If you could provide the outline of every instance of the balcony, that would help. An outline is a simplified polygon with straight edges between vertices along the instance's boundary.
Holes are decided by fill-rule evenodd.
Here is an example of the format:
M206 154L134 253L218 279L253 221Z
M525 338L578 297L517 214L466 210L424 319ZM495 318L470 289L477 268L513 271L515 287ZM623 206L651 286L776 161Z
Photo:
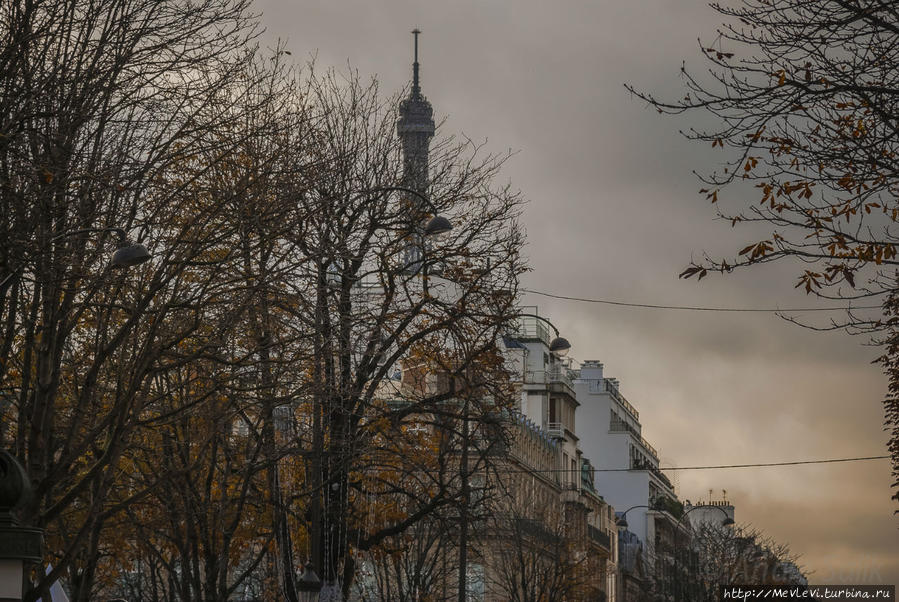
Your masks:
M604 379L601 381L591 381L589 387L590 393L607 393L614 399L637 421L639 421L639 413L626 399L620 392L617 386L609 379Z
M580 503L580 493L573 484L565 483L561 492L561 500L563 504L576 504Z
M628 423L619 419L611 419L609 429L610 432L626 432L631 434L635 439L639 441L641 445L647 452L651 456L658 461L659 459L659 455L656 449L644 439L640 433L632 426Z
M524 341L539 341L548 347L550 342L550 333L546 324L542 321L531 316L522 316L517 321L518 323L515 329L515 338ZM523 313L537 313L537 307L522 307Z
M543 522L535 519L525 518L513 518L512 525L514 534L518 537L526 536L535 538L545 542L556 543L561 539L559 535L550 531Z
M573 382L570 373L570 369L560 365L553 365L550 370L532 371L525 371L524 376L524 384L526 389L546 389L554 393L566 394L573 401L577 402L576 396L573 386Z
M651 445L640 435L639 440L641 444L657 462L660 458L658 453L656 449Z
M588 524L587 527L589 539L596 543L608 551L611 551L611 538L608 533L598 528Z
M564 438L564 432L565 428L562 422L551 422L547 424L546 432L550 437L559 438Z
M618 418L611 418L609 428L610 432L627 432L631 433L636 437L640 436L636 428L631 425L625 421Z
M568 369L558 365L553 365L550 370L540 371L526 371L524 375L524 384L544 384L561 383L572 389L572 379L568 373Z

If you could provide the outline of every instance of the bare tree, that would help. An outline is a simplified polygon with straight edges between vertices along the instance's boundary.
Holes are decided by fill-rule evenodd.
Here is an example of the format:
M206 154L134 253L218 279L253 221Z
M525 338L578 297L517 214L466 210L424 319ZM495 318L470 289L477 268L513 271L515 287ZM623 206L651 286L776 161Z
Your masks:
M485 541L483 545L488 578L488 590L503 599L519 602L557 601L579 599L585 595L590 559L586 552L585 543L574 536L567 528L563 509L556 507L535 509L532 504L530 511L517 504L499 510L489 525Z
M355 583L353 598L365 602L392 600L399 602L429 602L448 601L455 597L447 586L451 583L454 572L453 548L455 543L449 526L432 517L418 522L400 534L386 538L368 553L360 568L360 574Z
M303 217L297 209L295 184L302 180L298 149L305 132L304 107L298 93L297 71L280 63L284 53L276 50L273 56L248 64L245 82L248 87L242 99L228 99L244 117L241 122L215 132L216 137L233 141L229 148L201 154L181 168L191 173L195 194L222 209L213 226L215 246L206 253L224 287L202 303L199 319L202 336L181 345L176 355L178 370L154 381L157 402L144 410L151 443L134 449L135 462L144 467L164 466L162 483L151 467L140 476L148 501L127 514L133 528L127 530L138 543L132 556L157 568L163 582L174 583L174 593L162 593L183 600L223 600L250 587L269 596L276 587L284 599L295 598L296 566L289 531L298 527L290 524L285 499L302 479L298 458L303 444L295 427L308 356L307 334L292 323L296 303L290 290L291 277L304 260L293 239ZM153 580L123 583L130 591L143 586L142 599L151 600L147 587L159 589ZM119 554L119 573L133 560L131 554ZM189 386L178 386L180 370L190 374Z
M299 242L308 263L304 277L296 283L299 297L307 302L296 313L313 337L309 390L313 404L313 431L318 434L310 464L310 486L313 491L311 521L324 525L312 544L312 555L325 581L346 595L356 566L349 546L355 534L356 547L364 551L401 532L456 497L458 490L451 482L459 477L445 470L452 450L439 448L421 458L421 471L409 450L382 444L399 440L384 428L412 416L457 416L460 406L449 401L468 398L483 406L488 393L497 409L507 404L508 392L503 392L495 344L513 309L507 299L497 297L497 289L513 290L523 266L519 253L522 238L515 221L520 200L508 188L495 188L492 181L502 164L500 157L480 157L479 149L467 141L441 140L431 147L429 207L422 207L421 198L401 188L402 158L394 126L396 99L381 100L374 82L363 84L355 75L342 82L334 73L310 80L311 120L316 126L308 139L306 164L322 166L309 172L300 201L306 218ZM373 453L379 465L391 464L390 456L410 462L405 475L429 475L430 487L403 487L390 493L402 500L403 516L364 533L351 529L352 516L365 516L352 507L373 494L364 481L352 478L354 471L370 462ZM407 387L402 393L402 408L383 404L393 372L413 373L424 365L423 373L446 377L447 386ZM455 226L447 239L437 244L424 237L423 222L434 211L448 214ZM472 417L486 415L472 410Z
M681 548L681 553L672 559L676 565L672 569L673 579L655 579L656 591L671 595L678 599L712 602L720 598L719 586L737 583L747 583L763 585L808 585L797 563L797 556L791 553L787 545L779 543L752 527L725 527L705 522L699 526Z
M245 0L185 2L178 0L31 0L3 4L0 25L0 229L0 371L2 395L0 442L14 448L35 485L34 501L21 513L24 523L45 528L54 567L28 596L33 601L66 573L77 601L129 587L148 599L226 599L246 582L293 601L298 558L309 553L332 591L347 596L355 571L355 550L372 550L444 508L457 507L466 482L456 469L460 441L481 437L510 399L494 345L510 316L518 276L523 270L517 192L493 184L505 158L484 155L471 141L440 140L432 150L430 190L425 198L402 190L402 159L394 125L396 99L382 100L374 84L333 74L280 81L285 74L277 48L273 65L262 64L253 45L257 29ZM151 248L153 260L127 271L109 270L107 230L119 227ZM386 393L394 371L424 359L447 384L406 387L401 408ZM403 425L424 415L438 444L407 465L411 447L398 445ZM434 210L450 215L456 229L440 246L426 239L423 224ZM363 524L370 502L379 495L397 502L402 512ZM115 569L147 568L146 578L115 581ZM373 458L380 467L403 466L403 478L365 470Z
M222 204L206 194L211 190L200 179L217 160L235 147L234 137L220 135L244 120L241 108L254 104L248 77L265 76L248 69L257 28L244 0L226 2L30 0L2 4L0 23L0 216L0 299L3 444L11 446L27 468L36 493L20 517L27 524L45 527L55 566L27 599L45 595L47 586L70 569L76 600L90 600L100 556L110 552L104 541L104 524L148 491L120 492L122 463L144 427L143 418L157 409L160 376L204 355L219 333L234 327L234 316L221 303L233 283L226 276L232 259L219 244L229 233ZM153 262L125 272L108 270L109 237L81 230L121 228L151 246Z

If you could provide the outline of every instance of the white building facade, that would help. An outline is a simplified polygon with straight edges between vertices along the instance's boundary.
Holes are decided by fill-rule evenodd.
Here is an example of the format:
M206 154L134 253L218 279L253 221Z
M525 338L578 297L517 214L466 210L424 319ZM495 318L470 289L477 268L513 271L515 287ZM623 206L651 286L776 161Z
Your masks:
M597 488L619 513L627 511L628 529L642 541L652 543L655 537L654 522L661 512L650 510L661 497L676 501L676 495L670 480L659 470L660 460L659 453L643 436L638 412L620 392L618 380L604 377L602 362L587 359L575 373L573 383L579 405L578 412L585 436L579 442L582 450L588 457L602 459L600 468L627 469L597 472L595 481Z
M556 452L554 478L562 490L561 499L566 508L566 514L573 529L583 528L588 544L588 552L602 560L602 587L609 602L617 600L617 535L614 510L600 483L596 482L593 467L597 461L605 462L604 458L582 452L577 428L580 406L573 378L578 374L570 369L570 363L550 353L549 345L552 338L551 328L542 319L523 315L515 335L506 339L507 357L511 361L510 370L520 376L522 394L520 412L525 419L552 439ZM521 313L539 315L536 307L524 307ZM588 458L595 458L593 464Z

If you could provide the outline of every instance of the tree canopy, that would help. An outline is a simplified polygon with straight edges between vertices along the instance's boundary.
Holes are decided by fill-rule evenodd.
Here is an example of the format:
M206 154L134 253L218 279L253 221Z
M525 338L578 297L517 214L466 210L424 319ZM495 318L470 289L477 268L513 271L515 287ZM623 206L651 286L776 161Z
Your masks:
M35 494L18 512L21 523L43 528L51 571L36 570L32 602L63 576L76 602L119 596L144 600L224 600L234 596L297 600L297 571L311 557L330 586L346 596L352 583L360 550L377 557L426 517L436 521L456 511L468 484L452 466L460 448L472 448L472 471L487 457L470 440L503 440L498 418L513 396L496 343L515 314L514 295L524 264L517 218L522 198L509 186L495 183L507 157L488 155L470 142L440 133L431 145L427 213L402 187L403 161L396 126L398 96L383 97L375 80L291 65L284 48L257 48L258 23L247 0L29 0L0 3L0 445L12 450L28 471ZM111 227L148 246L153 258L128 270L110 267ZM455 227L440 244L425 238L424 225L432 210L448 216Z

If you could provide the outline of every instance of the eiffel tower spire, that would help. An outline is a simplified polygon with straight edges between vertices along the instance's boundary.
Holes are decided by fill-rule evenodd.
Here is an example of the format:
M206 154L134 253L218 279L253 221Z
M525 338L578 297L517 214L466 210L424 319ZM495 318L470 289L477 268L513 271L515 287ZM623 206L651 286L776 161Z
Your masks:
M435 132L432 106L421 92L419 73L418 50L418 37L421 32L417 28L412 31L414 39L413 81L409 96L400 103L399 112L400 116L397 122L397 131L403 145L403 185L425 195L428 185L429 143Z
M413 74L412 97L420 97L419 71L418 52L418 37L421 31L417 28L412 31L414 38L414 51Z

